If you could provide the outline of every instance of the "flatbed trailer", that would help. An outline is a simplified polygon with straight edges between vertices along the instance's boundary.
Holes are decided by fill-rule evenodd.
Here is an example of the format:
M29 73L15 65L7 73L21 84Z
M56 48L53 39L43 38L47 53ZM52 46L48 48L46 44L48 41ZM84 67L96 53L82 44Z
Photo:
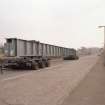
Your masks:
M70 55L71 52L75 54L75 51L77 50L74 49L62 47L48 44L42 43L38 41L32 40L25 40L14 38L7 38L6 41L4 50L5 54L5 56L8 58L4 61L6 62L5 65L10 68L17 69L31 69L35 70L39 68L49 67L50 65L50 59L55 58L62 58Z

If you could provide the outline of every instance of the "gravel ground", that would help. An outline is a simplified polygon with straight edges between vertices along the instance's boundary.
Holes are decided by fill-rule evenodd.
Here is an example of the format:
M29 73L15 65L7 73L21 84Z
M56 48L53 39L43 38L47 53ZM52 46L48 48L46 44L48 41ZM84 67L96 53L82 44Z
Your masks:
M8 78L4 80L0 81L0 105L60 105L69 94L80 82L88 73L98 60L98 57L94 56L86 56L88 57L84 57L76 61L70 61L64 62L54 67L47 68L40 71L36 71L28 73L25 75L20 76L12 78Z

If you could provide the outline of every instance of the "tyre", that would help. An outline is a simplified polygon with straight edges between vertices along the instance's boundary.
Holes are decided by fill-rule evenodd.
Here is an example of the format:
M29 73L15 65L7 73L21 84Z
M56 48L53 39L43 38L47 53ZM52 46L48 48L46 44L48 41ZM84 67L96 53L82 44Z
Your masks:
M50 65L50 61L47 60L45 64L46 67L49 67Z
M32 62L31 67L32 70L38 70L39 68L38 64L36 62Z
M45 66L45 61L40 61L39 63L39 67L42 68L46 67Z

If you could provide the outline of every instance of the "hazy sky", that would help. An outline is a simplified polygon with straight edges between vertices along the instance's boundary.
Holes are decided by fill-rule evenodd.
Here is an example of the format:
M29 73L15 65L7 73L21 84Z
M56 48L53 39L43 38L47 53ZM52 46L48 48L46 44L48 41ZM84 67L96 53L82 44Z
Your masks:
M61 46L71 47L78 48L82 46L90 47L91 46L96 46L100 47L103 46L103 29L98 29L97 26L101 25L105 25L105 0L0 0L0 38L2 43L2 39L9 37L15 37L24 39L28 39L32 40L32 39L41 41L42 42L49 43Z

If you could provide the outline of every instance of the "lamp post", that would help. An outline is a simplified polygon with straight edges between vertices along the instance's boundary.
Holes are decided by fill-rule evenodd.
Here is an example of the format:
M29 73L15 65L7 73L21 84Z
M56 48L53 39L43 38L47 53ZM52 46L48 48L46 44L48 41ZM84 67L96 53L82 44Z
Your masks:
M104 51L105 49L105 26L98 26L99 28L103 28L104 30Z
M103 28L104 30L104 43L103 54L104 66L105 64L105 26L98 26L99 28Z

